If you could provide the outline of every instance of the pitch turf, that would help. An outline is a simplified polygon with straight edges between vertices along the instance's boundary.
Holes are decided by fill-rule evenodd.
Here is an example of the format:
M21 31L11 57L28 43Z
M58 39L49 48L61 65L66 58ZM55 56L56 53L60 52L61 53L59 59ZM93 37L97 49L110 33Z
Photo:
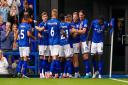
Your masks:
M23 79L9 78L0 78L0 85L128 85L128 83L127 83L116 81L109 79L41 79L37 78ZM128 80L127 78L126 80Z

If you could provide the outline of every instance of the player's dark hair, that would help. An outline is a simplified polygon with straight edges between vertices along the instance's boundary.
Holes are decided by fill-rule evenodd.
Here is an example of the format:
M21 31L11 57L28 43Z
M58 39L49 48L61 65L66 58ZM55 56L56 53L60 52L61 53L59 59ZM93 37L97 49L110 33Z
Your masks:
M98 19L104 21L104 17L103 16L99 16Z
M83 13L85 15L88 13L84 10L80 10L79 13Z
M46 15L48 15L47 12L43 12L42 11L41 16Z
M78 12L73 12L73 15L78 15Z
M65 15L67 16L67 18L71 17L72 19L72 15L70 14Z
M63 13L61 13L59 17L60 20L63 21L64 21L65 17Z

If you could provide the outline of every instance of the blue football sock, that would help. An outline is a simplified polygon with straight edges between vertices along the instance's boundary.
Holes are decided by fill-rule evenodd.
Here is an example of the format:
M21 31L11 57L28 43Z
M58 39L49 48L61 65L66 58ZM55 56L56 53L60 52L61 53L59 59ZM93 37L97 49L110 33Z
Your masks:
M51 63L50 72L55 73L56 73L56 60L53 60Z
M51 62L48 62L46 67L46 71L49 72L50 72Z
M18 63L17 67L16 68L16 73L21 73L22 63L23 65L23 60L20 60Z
M48 72L48 64L49 64L47 59L46 61L45 59L45 72Z
M61 68L60 73L64 73L66 62L64 61L62 62L61 63Z
M101 59L98 63L98 68L99 74L102 74L103 62Z
M27 65L27 61L24 61L23 66L22 74L25 75L26 75Z
M67 67L68 69L67 60L64 67L64 73L67 73Z
M90 64L88 59L86 60L84 60L84 65L85 73L89 73L90 71Z
M43 60L42 65L42 72L45 73L45 69L47 60Z
M42 73L42 67L43 59L41 59L40 62L40 73Z
M79 67L74 67L74 72L77 73L79 72Z
M61 65L59 64L61 64L60 61L61 60L56 60L56 73L58 73L59 74L61 69Z
M72 64L71 60L67 60L67 73L72 74Z
M98 61L94 60L93 60L92 64L93 62L94 72L98 71L97 70L97 62Z

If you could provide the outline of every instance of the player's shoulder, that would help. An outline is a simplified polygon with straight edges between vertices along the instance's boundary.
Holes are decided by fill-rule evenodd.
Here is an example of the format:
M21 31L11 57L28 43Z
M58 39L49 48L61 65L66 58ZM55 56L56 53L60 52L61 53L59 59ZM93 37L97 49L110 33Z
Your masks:
M82 21L87 22L88 22L88 19L86 18Z
M39 23L39 26L44 26L45 23L43 21Z
M98 19L93 19L95 20L92 20L91 24L93 25L98 24Z
M48 25L52 24L53 26L53 24L56 25L60 24L60 21L59 20L55 18L52 18L47 21L47 25Z
M25 28L26 27L25 23L20 23L19 28Z

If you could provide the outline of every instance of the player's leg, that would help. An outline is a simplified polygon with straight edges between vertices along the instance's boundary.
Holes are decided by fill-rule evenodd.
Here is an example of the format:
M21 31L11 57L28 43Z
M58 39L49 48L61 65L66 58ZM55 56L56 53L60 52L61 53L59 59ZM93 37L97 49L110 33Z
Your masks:
M82 42L81 45L81 49L83 57L84 68L85 76L84 78L90 78L91 76L90 64L89 59L89 49L86 42Z
M54 48L54 54L55 52L54 56L55 54L57 59L56 60L56 69L55 78L58 78L60 74L61 70L61 64L59 56L58 58L59 54L59 48L60 46L59 45L55 45Z
M22 69L22 77L29 78L26 76L27 68L28 64L27 63L30 52L30 48L28 47L22 47L24 48L23 55L24 59Z
M46 78L50 78L51 77L50 74L52 72L50 72L52 60L52 58L49 54L48 58L48 62L46 66L46 71L45 76Z
M103 56L103 42L99 43L97 45L98 57L97 55L98 59L97 62L98 60L98 70L99 74L98 78L101 78L103 65L103 58L102 60Z
M49 46L47 44L46 49L44 53L45 57L45 63L46 61L45 66L45 77L48 78L49 72L49 66L50 62L49 61L50 53Z
M21 71L23 63L23 51L22 47L19 47L20 57L18 64L16 68L16 73L18 77L21 77Z
M50 50L52 58L52 60L50 70L50 74L52 77L54 73L56 78L57 76L58 78L58 73L59 63L60 61L56 58L58 58L59 50L59 45L52 45L51 47L50 45Z
M78 78L79 76L79 63L78 58L80 50L79 43L75 43L74 45L73 43L73 54L74 52L73 59L73 63L75 75L75 78Z
M40 62L40 67L39 65L40 69L40 78L44 78L44 62L45 64L44 57L44 46L43 45L39 45L39 50Z
M61 67L66 67L62 65L65 65L63 64L64 62L64 56L65 58L64 51L64 46L60 46L59 48L59 52L60 64L61 64L60 69L60 78L67 76L66 75L65 71L66 73L66 69L62 70L64 69Z
M67 77L70 78L72 77L72 55L73 57L72 51L70 45L71 44L68 44L64 46L64 51L66 59L66 67L67 73Z
M96 58L97 48L97 43L92 42L91 47L91 54L93 66L93 78L95 78L97 74L97 62Z

